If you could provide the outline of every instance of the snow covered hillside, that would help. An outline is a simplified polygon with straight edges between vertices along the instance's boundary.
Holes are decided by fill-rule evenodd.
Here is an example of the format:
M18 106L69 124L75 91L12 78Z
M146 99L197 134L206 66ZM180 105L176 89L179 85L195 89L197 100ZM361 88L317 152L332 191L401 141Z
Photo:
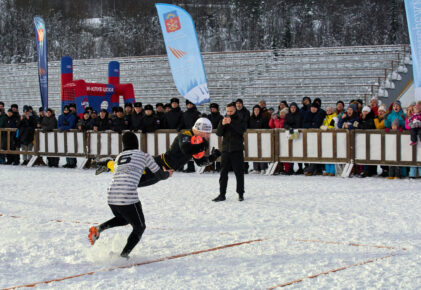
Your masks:
M267 176L245 175L245 202L239 202L235 193L235 177L230 175L226 202L215 203L210 200L218 195L218 175L209 173L203 175L176 173L174 177L146 189L139 190L147 225L144 236L127 261L118 256L132 228L126 227L106 230L92 248L87 240L88 229L92 223L101 223L113 216L106 203L106 189L111 180L111 173L94 176L94 170L81 170L0 166L0 288L37 283L38 289L265 289L296 281L287 287L311 289L348 288L417 289L421 284L421 225L420 180L389 180L374 178L359 179L351 178L287 176ZM60 281L42 284L55 278Z

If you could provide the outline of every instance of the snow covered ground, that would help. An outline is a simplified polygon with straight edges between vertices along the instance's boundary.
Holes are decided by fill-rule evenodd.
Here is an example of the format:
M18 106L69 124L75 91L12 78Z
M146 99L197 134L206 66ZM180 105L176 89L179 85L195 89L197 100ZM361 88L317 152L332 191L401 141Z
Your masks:
M113 176L109 173L95 176L93 170L35 168L0 166L0 288L4 288L63 278L80 274L84 275L47 284L38 284L37 289L265 289L304 278L287 287L311 289L362 289L371 288L394 289L416 289L421 287L421 180L390 180L375 178L358 179L354 178L287 176L268 176L246 175L246 201L239 202L235 193L235 177L230 175L227 202L215 203L210 200L218 195L218 175L210 173L201 175L176 173L173 178L139 191L147 224L144 236L127 262L118 256L130 232L130 227L117 228L104 231L95 246L90 246L87 235L91 223L99 223L113 217L106 203L106 189ZM329 272L312 279L306 277L324 272ZM158 260L147 265L139 263ZM374 247L376 244L393 248ZM217 248L226 245L233 245L225 248ZM190 253L210 249L201 253Z

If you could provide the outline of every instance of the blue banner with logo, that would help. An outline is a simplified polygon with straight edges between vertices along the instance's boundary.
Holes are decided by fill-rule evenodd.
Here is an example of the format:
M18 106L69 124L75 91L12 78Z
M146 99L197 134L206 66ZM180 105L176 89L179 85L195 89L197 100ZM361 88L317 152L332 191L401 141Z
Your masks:
M38 70L40 90L41 100L42 107L43 107L45 111L48 107L48 77L47 54L47 41L45 23L41 17L34 17L35 32L36 36L36 41L38 61Z
M210 102L210 98L207 84L206 77L197 37L193 20L189 14L183 9L177 6L168 4L156 4L159 19L173 78L176 86L180 94L185 98L197 105Z
M410 40L413 69L414 80L413 80L415 92L415 100L417 101L421 100L421 73L420 68L421 62L421 0L405 0L405 5L408 27Z

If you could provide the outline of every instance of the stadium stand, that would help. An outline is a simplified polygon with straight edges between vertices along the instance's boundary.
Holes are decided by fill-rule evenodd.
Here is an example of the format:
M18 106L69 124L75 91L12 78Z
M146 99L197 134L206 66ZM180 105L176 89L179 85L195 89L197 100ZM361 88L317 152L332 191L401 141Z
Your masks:
M311 98L321 97L324 106L334 104L340 99L346 103L353 99L362 99L366 101L375 96L385 97L388 88L393 88L393 80L400 80L400 73L407 73L406 65L411 63L409 45L387 45L381 46L338 47L324 48L303 48L257 51L250 51L215 53L202 53L212 102L223 104L242 97L246 107L250 108L260 100L265 100L268 107L277 107L281 100L300 102L305 95ZM107 78L106 72L110 60L120 61L121 79L134 85L136 100L145 104L166 103L171 97L180 96L173 82L167 58L167 56L155 56L74 60L74 78L94 82L105 82ZM4 79L0 86L0 100L4 101L7 108L14 102L21 106L28 104L35 106L40 105L39 89L36 63L0 65L0 73ZM49 62L49 106L61 113L60 90L60 61ZM204 105L199 110L206 110Z

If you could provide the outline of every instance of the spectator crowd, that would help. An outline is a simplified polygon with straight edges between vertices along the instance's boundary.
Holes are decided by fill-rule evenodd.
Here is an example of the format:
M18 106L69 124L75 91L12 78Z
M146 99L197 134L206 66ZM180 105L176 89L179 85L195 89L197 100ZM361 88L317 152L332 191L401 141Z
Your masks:
M223 118L217 103L210 103L210 114L201 114L193 103L186 99L186 111L181 111L178 98L172 98L168 104L158 103L154 107L150 104L143 106L141 102L127 103L123 107L113 107L111 115L104 109L98 112L87 106L81 119L76 112L76 105L72 104L63 107L62 114L57 117L52 109L47 109L45 113L41 107L36 113L31 106L23 106L23 114L19 113L18 105L14 104L6 111L3 102L0 102L0 128L17 128L10 141L10 150L16 150L29 151L33 150L34 133L36 128L40 129L46 132L56 129L63 131L71 129L101 131L111 130L120 133L125 130L130 130L145 133L149 133L159 129L175 129L179 131L185 129L191 129L197 119L201 117L206 117L211 121L213 128L217 128L218 124ZM251 112L244 106L242 99L237 99L235 103L237 112L245 129L259 129L282 128L290 131L291 137L298 132L294 129L316 129L329 130L340 128L349 130L358 129L373 129L389 131L397 131L410 130L411 140L410 146L416 145L421 139L421 102L410 104L404 111L399 101L394 102L388 108L376 98L372 98L366 106L361 99L354 100L347 104L340 100L336 103L336 107L330 106L323 108L321 99L317 98L312 101L309 97L304 97L300 106L294 102L281 101L277 108L267 108L264 100L252 107ZM291 175L296 174L334 176L338 168L333 164L303 164L281 163L278 167L275 174ZM392 179L408 176L414 178L421 175L421 167L410 167L383 166L380 175ZM352 174L362 177L377 175L377 166L360 166L356 165ZM17 165L21 164L20 155L16 154L0 155L0 164L10 164ZM266 173L269 164L262 162L254 162L250 174ZM64 167L72 168L76 167L76 158L67 158ZM58 167L58 157L48 157L48 167ZM7 132L2 132L1 145L3 151L7 149ZM22 164L26 165L29 161L29 155L22 155ZM194 163L189 163L186 172L194 172ZM245 161L245 173L249 173L248 163ZM219 170L219 164L215 164L212 170Z

